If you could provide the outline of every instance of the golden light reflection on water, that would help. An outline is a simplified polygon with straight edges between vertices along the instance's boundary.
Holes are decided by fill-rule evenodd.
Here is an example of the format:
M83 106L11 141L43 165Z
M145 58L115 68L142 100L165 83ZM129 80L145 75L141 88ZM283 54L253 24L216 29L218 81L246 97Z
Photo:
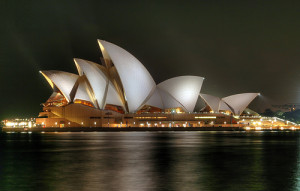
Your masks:
M295 190L299 185L299 150L299 134L295 132L286 133L240 132L125 132L101 133L94 132L92 133L83 133L1 134L0 163L0 190L63 190L174 190L275 190L280 187L284 190Z

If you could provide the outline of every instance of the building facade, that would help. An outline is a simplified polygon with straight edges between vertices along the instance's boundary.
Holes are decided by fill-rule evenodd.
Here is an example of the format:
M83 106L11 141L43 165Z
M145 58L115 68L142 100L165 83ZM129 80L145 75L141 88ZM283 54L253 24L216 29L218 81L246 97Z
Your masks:
M95 63L86 60L75 58L74 61L78 71L78 75L66 72L53 70L45 71L40 71L53 89L53 93L43 105L43 109L36 121L36 126L49 127L197 127L209 125L224 126L231 124L238 124L238 119L249 104L259 93L250 93L238 94L222 98L200 93L204 78L199 76L180 76L168 79L158 84L156 84L149 72L140 61L127 51L116 45L106 41L97 40L103 57L100 64ZM198 99L202 99L206 105L202 112L195 113L194 110Z

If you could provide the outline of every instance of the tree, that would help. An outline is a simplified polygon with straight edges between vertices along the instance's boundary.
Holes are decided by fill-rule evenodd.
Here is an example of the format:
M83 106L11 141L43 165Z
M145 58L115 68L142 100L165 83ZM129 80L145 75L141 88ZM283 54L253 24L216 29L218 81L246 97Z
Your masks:
M272 110L268 108L268 109L265 110L264 113L262 113L263 116L268 117L274 117L275 115L275 114Z
M298 110L287 112L286 111L283 115L285 119L293 122L298 123L300 122L300 111L298 108Z
M285 113L280 110L277 111L275 111L274 115L276 116L274 117L283 118L284 118L283 114Z

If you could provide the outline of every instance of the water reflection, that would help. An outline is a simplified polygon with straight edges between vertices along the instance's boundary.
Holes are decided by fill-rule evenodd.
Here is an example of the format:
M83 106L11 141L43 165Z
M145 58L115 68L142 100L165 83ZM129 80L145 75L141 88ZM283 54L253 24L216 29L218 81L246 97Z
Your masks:
M255 133L235 132L121 132L105 133L96 132L92 133L60 133L30 134L0 134L0 190L279 190L296 190L299 185L299 133L295 132L285 133L281 132L267 133L259 132Z

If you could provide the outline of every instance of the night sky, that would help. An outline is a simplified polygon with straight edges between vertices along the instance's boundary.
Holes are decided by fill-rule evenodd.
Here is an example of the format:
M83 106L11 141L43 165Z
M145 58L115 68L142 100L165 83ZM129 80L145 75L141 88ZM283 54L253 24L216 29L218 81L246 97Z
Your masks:
M39 104L46 101L52 91L45 79L39 74L39 70L60 70L77 73L73 58L81 58L100 63L101 54L96 39L102 39L120 46L127 50L142 62L152 75L157 83L178 75L195 75L206 77L201 92L222 97L237 93L252 92L261 92L263 96L256 99L251 106L260 112L267 104L298 103L300 98L300 56L299 52L300 38L300 1L215 1L211 0L196 1L188 3L184 1L150 1L146 2L134 1L80 1L76 0L68 1L61 0L57 1L35 0L37 1L4 0L0 1L0 74L1 92L0 119L15 117L36 117L42 108Z

